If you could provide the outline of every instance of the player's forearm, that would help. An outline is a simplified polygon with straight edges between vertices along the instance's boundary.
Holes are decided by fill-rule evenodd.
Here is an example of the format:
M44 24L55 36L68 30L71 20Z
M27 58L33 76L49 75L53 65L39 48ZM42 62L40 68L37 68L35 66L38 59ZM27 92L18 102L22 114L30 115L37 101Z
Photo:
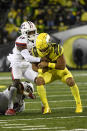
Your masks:
M50 63L49 61L48 66L50 68L55 69L64 70L65 66L65 64L55 63Z
M41 73L42 72L43 73L47 71L48 70L44 68L42 69L39 68L37 63L33 63L32 65L32 69L36 72Z
M65 64L56 64L55 67L55 69L64 70L66 66Z
M55 66L56 69L64 70L66 66L66 64L65 59L63 54L62 56L60 56L57 60L57 62Z
M56 61L55 63L53 62L49 62L43 61L38 64L39 69L40 68L43 68L48 67L54 69L65 70L63 69L67 66L66 65L65 61L64 56L60 56Z
M27 49L25 49L21 51L21 55L25 58L26 61L31 62L40 62L40 58L39 57L35 57L30 55Z

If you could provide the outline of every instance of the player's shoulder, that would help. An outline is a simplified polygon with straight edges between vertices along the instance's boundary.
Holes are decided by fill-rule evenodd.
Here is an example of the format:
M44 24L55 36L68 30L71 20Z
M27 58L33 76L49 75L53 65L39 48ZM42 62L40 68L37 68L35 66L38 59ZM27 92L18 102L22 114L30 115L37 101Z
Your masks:
M28 40L26 36L25 35L21 35L16 39L15 44L17 46L22 47L26 47L26 46L28 42Z
M62 53L63 53L63 46L59 43L52 43L52 47L54 48L54 52L58 55Z
M27 43L28 39L27 39L26 35L22 35L18 36L15 42L16 43L17 42L21 43L22 42L23 43Z
M54 49L63 48L63 46L59 43L53 43L51 44Z

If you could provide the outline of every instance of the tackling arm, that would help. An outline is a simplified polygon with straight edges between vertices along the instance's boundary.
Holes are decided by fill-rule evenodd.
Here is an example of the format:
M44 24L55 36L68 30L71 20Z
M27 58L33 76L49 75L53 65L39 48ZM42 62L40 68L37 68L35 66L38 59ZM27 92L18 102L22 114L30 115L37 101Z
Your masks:
M38 63L32 63L32 69L37 72L43 72L43 73L47 71L47 68L42 68L42 69L38 67Z
M38 57L31 56L26 46L22 47L18 46L17 48L21 53L21 54L25 59L27 62L40 62L40 58Z
M55 69L64 70L65 66L66 66L66 64L65 60L64 55L62 55L58 57L56 61L56 63L54 63L43 61L40 63L38 65L39 68L43 68L47 67Z
M64 70L64 69L66 65L65 59L63 54L62 56L61 56L57 59L57 63L55 65L56 70L57 69ZM49 67L49 64L48 65Z
M21 51L21 55L25 58L26 61L31 62L40 62L40 58L39 57L35 57L30 55L28 50L26 49L25 49Z

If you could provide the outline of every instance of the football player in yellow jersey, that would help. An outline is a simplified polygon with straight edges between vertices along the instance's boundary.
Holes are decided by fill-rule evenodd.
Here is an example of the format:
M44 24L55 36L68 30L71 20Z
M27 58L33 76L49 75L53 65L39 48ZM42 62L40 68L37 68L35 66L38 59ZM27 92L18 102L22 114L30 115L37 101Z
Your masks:
M41 100L44 107L44 109L43 114L50 113L52 113L51 112L46 95L46 91L44 87L44 85L53 81L59 79L63 82L67 84L71 89L72 95L74 96L76 103L76 113L81 113L82 111L82 106L79 91L77 84L76 84L72 75L70 71L67 69L66 64L63 53L63 48L60 44L52 43L50 41L50 36L46 33L40 33L37 38L36 41L36 48L35 46L32 50L33 55L37 57L41 57L43 61L39 62L41 63L35 64L33 62L32 66L33 70L38 71L38 77L36 79L37 91L39 95Z

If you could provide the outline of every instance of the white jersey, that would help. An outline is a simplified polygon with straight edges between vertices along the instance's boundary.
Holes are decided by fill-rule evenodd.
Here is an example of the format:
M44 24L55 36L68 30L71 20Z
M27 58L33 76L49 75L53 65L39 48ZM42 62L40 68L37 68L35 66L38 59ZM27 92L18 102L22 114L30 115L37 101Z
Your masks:
M22 35L18 37L15 42L15 47L13 49L13 54L9 54L7 57L10 63L10 67L12 67L12 76L13 78L11 79L22 79L20 78L24 77L31 81L34 81L35 77L36 79L37 74L38 73L32 70L32 64L30 63L35 62L40 62L40 58L32 56L31 53L32 48L34 45L34 43L28 40L26 36L24 35ZM18 47L25 47L22 51L18 50L17 46Z
M0 113L3 114L4 114L9 107L9 103L10 97L12 93L11 94L11 90L10 92L7 88L5 91L1 92L0 93ZM22 96L24 95L17 94L13 102L13 99L11 99L11 105L10 106L13 106L11 107L17 110L17 112L23 111L25 108L25 103L23 97ZM14 88L15 90L15 87Z
M16 94L16 96L14 100L14 103L17 103L22 104L23 102L22 96L24 96L20 94ZM10 91L7 89L3 91L4 95L9 99Z
M20 64L18 65L24 64L25 65L29 65L29 61L30 63L33 62L40 62L40 58L37 58L31 55L32 47L35 46L35 43L34 43L30 41L29 41L27 37L23 35L22 35L18 37L15 42L15 47L13 49L13 54L9 54L9 56L7 56L8 59L11 63L11 67L15 64ZM23 47L27 48L22 50L23 51L18 50L18 47ZM23 63L20 63L21 62Z
M5 113L5 111L9 108L13 109L13 108L18 112L20 112L24 110L25 109L25 105L24 98L29 98L27 99L31 98L27 96L27 97L23 94L19 94L17 93L17 89L16 88L12 86L9 91L8 88L2 92L0 92L0 113ZM28 84L29 85L27 86L27 83L26 82L22 82L23 86L23 90L26 91L27 89L28 88L31 88L32 90L32 92L34 92L34 88L32 83L28 83ZM16 94L14 98L12 94L13 94L13 91L15 93L16 91ZM10 106L9 104L10 101ZM29 86L31 87L29 87L28 86Z
M32 55L30 53L32 49L32 48L34 45L34 43L33 43L27 39L27 37L23 35L22 35L18 37L15 42L15 47L13 49L13 54L9 54L9 56L7 57L10 62L14 64L20 64L21 66L20 62L23 62L21 63L25 62L25 65L29 65L29 62L26 62L24 58L21 53L22 52L18 50L17 47L27 47L28 51L29 51L29 55ZM12 66L12 65L11 64L11 66Z
M20 51L16 48L18 47L27 47L27 48L29 52L30 53L32 49L35 45L36 44L28 40L27 36L26 35L22 35L18 37L15 42L15 46L13 50L13 53L19 55L20 54L21 55Z

